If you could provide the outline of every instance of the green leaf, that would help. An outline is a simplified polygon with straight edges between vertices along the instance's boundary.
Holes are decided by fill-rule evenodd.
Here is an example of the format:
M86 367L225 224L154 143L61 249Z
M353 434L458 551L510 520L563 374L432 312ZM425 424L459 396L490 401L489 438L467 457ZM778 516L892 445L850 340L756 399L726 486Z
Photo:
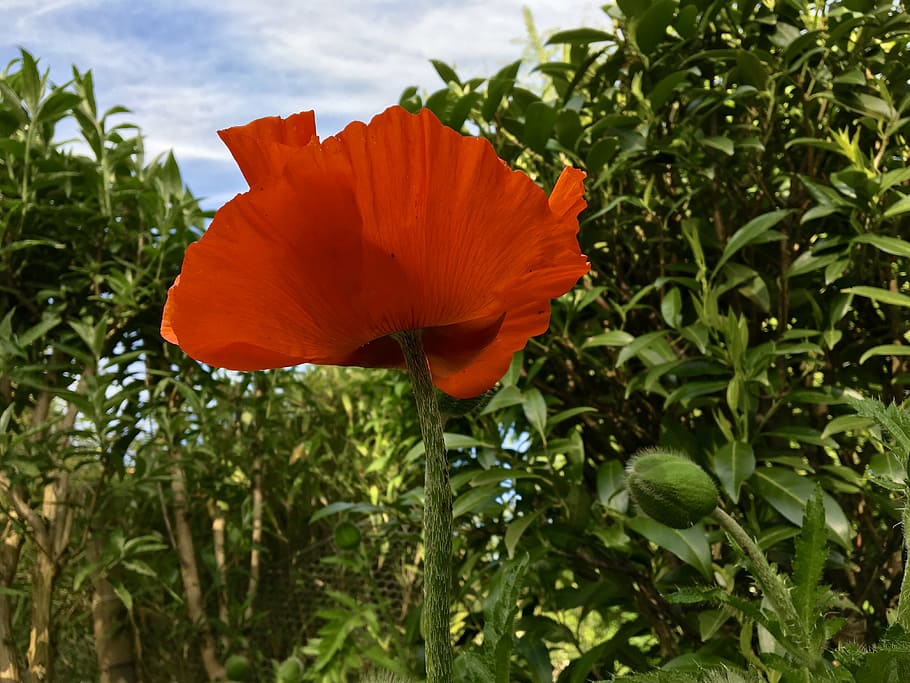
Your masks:
M666 398L664 402L664 408L667 408L675 403L679 403L686 407L688 406L689 402L696 398L724 391L729 385L729 380L711 380L688 382L682 385L670 393Z
M529 557L527 552L519 558L503 563L494 580L490 593L484 601L483 657L487 666L493 671L495 683L509 683L509 675L514 636L514 623L518 608L517 604L523 579L529 563Z
M617 357L616 366L620 367L629 359L648 349L653 344L658 344L665 341L666 332L661 330L650 332L636 338L625 346L620 352Z
M716 149L722 152L728 156L732 156L735 150L733 141L724 136L708 136L700 139L702 145Z
M560 412L548 418L547 422L551 430L555 425L578 415L593 412L597 412L596 408L585 406L580 406L575 408L571 408Z
M102 318L96 325L92 326L90 322L74 320L69 321L69 325L76 332L95 358L100 358L104 348L104 344L108 327L108 321Z
M543 512L541 509L533 513L521 516L514 519L508 524L504 537L504 543L506 547L509 559L513 559L515 553L515 549L521 537L525 531Z
M751 52L746 50L737 50L736 55L737 68L740 76L743 82L760 90L765 90L769 77L769 73L767 68L763 62L755 55Z
M688 76L693 75L692 70L678 70L666 76L656 83L647 94L649 100L652 108L656 110L663 106L675 90L680 89L684 84L688 85Z
M830 186L821 183L809 176L799 175L799 179L815 202L822 206L831 206L835 207L850 206L850 202ZM829 142L825 144L832 146L828 151L839 151L839 147L833 143ZM793 144L802 139L796 139L789 144Z
M758 468L751 478L750 483L762 497L784 517L797 526L802 526L805 505L815 488L815 482L806 476L801 476L793 471L780 467ZM826 526L840 544L846 548L850 547L851 530L849 521L837 501L828 494L824 493L824 505L826 512Z
M57 89L46 99L42 103L36 116L36 121L47 122L56 121L71 109L79 104L83 99L77 94L60 89Z
M898 455L905 460L910 456L910 412L902 409L893 403L887 406L877 399L859 398L846 394L845 398L858 415L873 419L891 434L898 446Z
M793 574L794 586L792 591L793 601L805 634L809 635L813 632L818 618L817 599L821 591L820 584L827 555L827 544L825 528L825 513L821 485L816 485L812 495L807 502L801 531L795 543L795 553L793 563Z
M90 562L80 565L74 575L73 582L73 590L78 591L84 582L89 576L93 575L105 566L108 563L102 560L98 561Z
M830 448L836 448L837 444L833 440L824 438L818 430L812 427L797 425L782 425L773 430L765 432L765 436L780 438L801 443Z
M522 142L536 152L543 152L546 148L547 143L552 135L557 116L556 109L542 102L532 102L525 111L525 123L522 138Z
M905 356L910 355L910 346L894 344L888 344L886 345L879 345L866 350L859 359L859 364L861 365L874 356Z
M744 226L735 232L727 243L720 258L713 271L714 276L718 273L723 265L736 253L747 245L783 239L783 235L770 229L792 212L788 210L776 210L761 215L750 221Z
M898 238L868 233L853 238L852 243L866 243L871 244L883 252L898 256L910 257L910 242Z
M314 523L320 519L343 512L362 513L371 513L379 511L377 507L366 503L334 502L322 508L314 513L310 518L310 523Z
M837 253L826 254L818 256L810 251L801 254L792 262L784 277L791 278L795 277L824 268L841 258L841 254Z
M622 330L610 330L610 331L590 338L583 343L583 348L589 348L603 346L620 347L625 346L632 342L636 337Z
M613 41L615 40L614 36L602 30L590 28L580 28L556 32L546 41L545 45L564 44L587 44L596 42Z
M910 212L910 195L905 195L893 203L884 211L883 216L886 218L891 218L895 216Z
M810 208L804 213L800 219L800 224L802 224L837 213L843 210L843 207L834 205L823 206L821 205L817 205ZM804 255L808 252L804 252Z
M453 83L460 85L462 84L454 69L443 62L432 58L431 62L437 73L446 84Z
M464 450L477 447L490 448L495 448L494 445L467 435L446 432L444 435L444 441L447 450ZM425 454L425 444L421 441L409 450L405 457L406 462L410 462Z
M473 107L482 97L482 92L474 91L466 94L457 99L452 106L445 120L445 124L455 130L460 132Z
M629 500L629 495L625 487L625 472L622 463L616 460L612 460L603 463L598 469L596 482L598 499L600 503L619 512L624 513L628 510Z
M874 454L868 463L868 471L871 476L876 479L882 479L902 486L906 481L908 476L906 462L906 458L902 461L894 452L890 451Z
M862 112L863 112L874 118L886 121L896 118L896 111L891 105L881 98L863 93L859 93L855 95L856 101Z
M504 493L503 488L498 484L489 484L472 488L456 498L453 504L453 518L457 519L462 516L469 513L474 514L480 512L496 501L496 499Z
M480 413L482 415L486 415L501 409L522 403L523 399L521 391L515 386L504 386L497 392Z
M635 41L642 53L649 56L665 38L667 29L674 17L678 3L676 0L656 0L640 17L634 25L634 31Z
M523 393L522 407L525 415L529 423L540 435L542 440L546 441L547 409L545 399L539 390L532 388Z
M883 173L879 178L879 191L883 192L897 185L903 184L910 179L910 167L902 167Z
M736 441L726 443L715 452L713 459L713 469L724 490L733 502L738 502L741 487L744 482L751 477L755 470L756 459L751 445L745 442Z
M698 33L698 19L699 9L694 3L688 4L680 8L675 25L677 31L683 39L688 40L695 38Z
M859 682L878 683L904 683L910 679L910 652L903 650L892 650L884 649L874 652L867 653L862 662L862 666L855 672L855 680Z
M44 318L38 323L17 337L19 344L23 347L27 347L36 341L43 338L47 333L55 327L60 324L61 320L59 317L52 315Z
M848 414L836 417L827 424L821 435L823 439L830 438L832 435L842 433L846 431L860 431L865 430L871 425L875 423L873 419L861 416Z
M120 582L112 584L112 586L114 591L130 614L133 610L133 598L131 594Z
M868 286L856 286L840 290L844 293L849 293L865 297L881 303L897 306L910 307L910 296L905 295L880 288Z
M504 97L508 95L514 87L515 81L521 64L521 60L517 60L503 68L492 78L488 81L486 97L482 106L481 114L484 120L489 121L494 120Z
M617 5L625 16L629 18L633 18L641 16L647 10L651 3L651 0L617 0Z
M679 288L673 287L664 295L661 301L661 313L664 320L669 326L675 329L681 326L682 322L682 298Z
M712 576L712 569L710 549L705 528L699 523L687 529L673 529L645 516L637 516L627 519L626 523L630 528L657 545L666 549L697 570L709 581Z

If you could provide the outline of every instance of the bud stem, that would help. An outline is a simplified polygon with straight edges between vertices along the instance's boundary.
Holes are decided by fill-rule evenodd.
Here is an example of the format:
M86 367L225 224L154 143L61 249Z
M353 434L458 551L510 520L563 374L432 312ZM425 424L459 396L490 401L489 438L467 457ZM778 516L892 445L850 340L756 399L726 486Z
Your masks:
M800 621L793 603L788 591L778 575L770 565L759 547L740 525L730 516L718 507L710 514L752 562L752 571L762 590L780 617L789 628L798 628Z

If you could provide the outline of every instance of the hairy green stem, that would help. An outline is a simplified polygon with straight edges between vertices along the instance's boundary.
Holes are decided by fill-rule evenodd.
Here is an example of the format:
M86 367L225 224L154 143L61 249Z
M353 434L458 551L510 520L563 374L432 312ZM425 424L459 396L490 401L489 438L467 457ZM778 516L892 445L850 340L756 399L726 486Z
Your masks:
M453 655L450 639L450 595L452 543L452 499L443 434L443 425L428 364L419 331L411 330L393 335L402 349L410 376L426 453L424 523L424 596L423 619L428 683L451 683L453 679Z
M905 629L910 631L910 572L908 572L908 566L910 566L910 503L909 501L904 509L902 518L905 550L904 571L900 591L896 617L896 623Z
M751 560L754 576L766 596L789 630L799 627L800 621L789 593L786 587L767 561L762 551L754 541L738 523L720 508L716 508L711 515L746 555Z

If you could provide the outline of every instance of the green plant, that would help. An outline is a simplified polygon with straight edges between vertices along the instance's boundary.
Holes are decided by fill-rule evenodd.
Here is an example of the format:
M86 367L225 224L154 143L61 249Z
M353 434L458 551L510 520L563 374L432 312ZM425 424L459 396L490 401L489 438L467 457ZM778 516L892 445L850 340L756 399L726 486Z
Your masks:
M832 551L826 574L851 633L872 644L884 633L901 584L891 559L902 543L894 494L869 486L865 466L875 457L868 421L849 412L842 392L857 386L900 401L908 378L906 309L910 292L910 245L907 241L908 43L910 16L897 3L732 3L659 0L607 6L611 28L584 27L551 35L530 87L516 62L490 78L466 78L445 65L435 64L447 87L426 96L411 88L401 97L404 106L430 108L455 129L476 128L509 162L531 171L546 188L566 160L588 170L588 205L580 238L593 266L585 290L559 300L548 337L525 348L482 417L461 420L455 430L484 444L462 461L463 503L473 515L461 541L465 568L526 549L532 561L518 625L530 642L516 648L515 680L579 680L660 666L691 670L720 664L739 670L758 657L763 646L752 621L715 606L681 608L665 599L680 586L697 586L718 574L739 595L750 580L708 525L676 532L630 512L623 470L631 454L650 446L679 449L716 479L723 502L778 567L792 568L806 507L819 484ZM467 579L462 592L467 605L476 604L477 580ZM612 624L590 639L578 624ZM475 620L466 621L467 635L480 632ZM519 441L499 448L505 434Z

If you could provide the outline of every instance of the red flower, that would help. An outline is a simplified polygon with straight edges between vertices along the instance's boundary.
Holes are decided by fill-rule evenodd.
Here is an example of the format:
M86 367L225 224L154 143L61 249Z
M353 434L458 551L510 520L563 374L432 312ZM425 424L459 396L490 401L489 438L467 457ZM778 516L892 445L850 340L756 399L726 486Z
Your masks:
M577 215L585 207L582 171L566 167L549 197L523 172L510 170L486 140L458 135L427 110L415 115L393 106L366 125L356 122L321 143L315 135L314 112L262 119L220 132L251 188L220 208L206 234L187 250L182 271L169 292L161 328L162 335L198 361L235 370L255 370L307 363L403 368L403 355L390 333L420 329L435 385L449 394L464 398L478 395L495 384L507 370L513 353L549 326L550 300L568 291L590 267L577 245Z

